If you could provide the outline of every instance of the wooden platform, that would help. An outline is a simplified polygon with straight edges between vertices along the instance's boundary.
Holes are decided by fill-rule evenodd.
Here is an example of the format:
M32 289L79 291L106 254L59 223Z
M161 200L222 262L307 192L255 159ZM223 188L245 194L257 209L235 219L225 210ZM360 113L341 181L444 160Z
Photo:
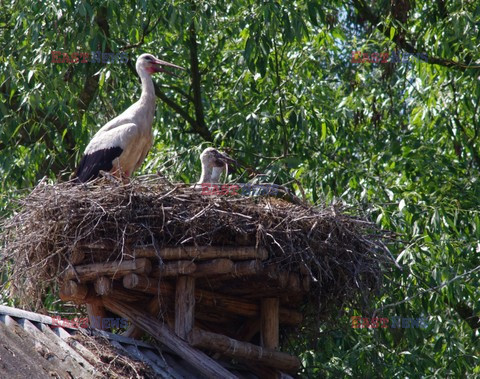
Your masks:
M310 288L309 276L304 272L290 272L282 269L280 264L269 261L266 250L252 246L232 247L185 247L156 249L152 246L139 246L130 248L127 254L122 254L122 260L99 263L99 258L111 256L108 245L100 243L77 248L70 258L73 266L64 273L60 295L62 300L86 304L90 318L107 316L107 310L128 319L132 324L125 334L131 337L140 337L145 331L187 360L202 373L209 377L235 377L204 353L216 353L243 361L264 376L275 376L281 372L296 373L301 365L298 358L279 351L279 325L296 326L302 322L302 315L298 310Z

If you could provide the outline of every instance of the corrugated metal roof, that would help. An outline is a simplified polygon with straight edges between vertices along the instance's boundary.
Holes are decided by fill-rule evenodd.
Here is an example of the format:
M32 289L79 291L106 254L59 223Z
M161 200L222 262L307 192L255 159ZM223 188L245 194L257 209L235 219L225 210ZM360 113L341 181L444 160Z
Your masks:
M33 379L40 378L95 378L104 377L107 372L109 377L126 378L134 377L141 378L204 378L193 367L165 347L158 348L145 342L95 329L77 329L60 327L48 316L0 305L0 377L5 378ZM229 367L234 374L245 378L257 377L247 372L241 372L237 368ZM102 345L99 340L105 341Z

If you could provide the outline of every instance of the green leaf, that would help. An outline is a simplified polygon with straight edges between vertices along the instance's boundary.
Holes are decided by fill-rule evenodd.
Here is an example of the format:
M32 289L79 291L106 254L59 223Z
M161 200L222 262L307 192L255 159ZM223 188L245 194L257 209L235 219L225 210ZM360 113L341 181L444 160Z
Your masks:
M393 40L395 35L396 30L395 27L391 26L390 29L390 40L394 41Z

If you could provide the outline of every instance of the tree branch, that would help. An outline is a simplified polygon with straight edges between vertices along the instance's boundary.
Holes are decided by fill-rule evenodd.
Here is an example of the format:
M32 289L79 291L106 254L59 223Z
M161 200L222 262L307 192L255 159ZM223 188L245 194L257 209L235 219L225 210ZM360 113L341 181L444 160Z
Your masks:
M479 329L480 327L480 317L476 315L474 311L467 304L463 302L459 302L458 304L452 305L449 304L450 307L451 305L456 312L457 312L461 319L465 321L473 330Z
M189 29L190 60L191 76L196 123L196 127L200 135L209 141L213 140L211 134L206 125L204 115L201 91L201 75L199 69L198 54L195 25L193 18L192 20Z
M93 74L95 71L95 67L91 65L88 65L87 70L87 75L82 91L79 95L79 98L77 102L77 106L80 111L80 116L83 115L94 98L99 86L99 76L94 76ZM100 29L104 34L107 40L106 45L105 52L111 52L109 41L110 36L109 27L107 16L107 8L103 6L99 8L96 16L95 21Z

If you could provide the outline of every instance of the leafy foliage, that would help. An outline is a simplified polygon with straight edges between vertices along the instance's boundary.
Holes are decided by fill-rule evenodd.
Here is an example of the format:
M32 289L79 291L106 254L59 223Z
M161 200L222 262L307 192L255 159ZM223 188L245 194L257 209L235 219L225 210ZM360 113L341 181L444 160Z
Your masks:
M478 374L479 347L480 195L478 172L480 167L479 136L480 69L479 43L480 6L479 2L386 0L369 3L360 0L323 2L303 0L293 2L237 0L230 4L217 1L131 1L105 2L99 0L27 2L20 0L0 8L0 39L2 46L0 73L0 136L1 212L8 215L10 201L44 177L67 179L93 132L139 97L139 86L131 63L144 51L189 68L188 75L177 78L156 77L158 101L155 123L155 144L141 172L160 172L171 179L192 182L199 174L198 154L207 142L230 150L240 161L268 175L265 179L289 184L313 202L336 199L362 207L380 226L398 233L400 242L390 248L404 269L391 274L376 305L379 316L428 317L428 329L353 329L348 326L353 310L344 310L338 325L328 325L309 341L296 341L292 349L303 354L307 376L456 377ZM87 52L128 52L131 64L52 64L51 51ZM398 63L352 63L353 51L418 54Z

